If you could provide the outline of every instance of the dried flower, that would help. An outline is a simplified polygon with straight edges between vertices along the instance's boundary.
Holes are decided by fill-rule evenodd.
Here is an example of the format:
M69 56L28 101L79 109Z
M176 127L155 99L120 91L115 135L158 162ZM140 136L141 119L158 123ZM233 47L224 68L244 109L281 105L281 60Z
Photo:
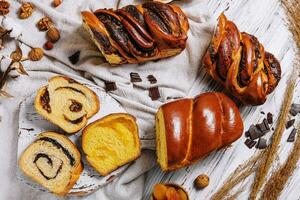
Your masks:
M198 189L202 189L208 186L209 184L209 177L207 175L203 174L202 174L198 176L195 181L195 184Z
M37 26L40 31L47 31L53 24L52 20L48 17L44 17L38 21Z
M49 50L51 50L53 47L53 43L49 41L47 41L44 45L44 49Z
M9 9L10 5L9 2L8 2L4 0L0 0L0 16L3 15L1 16L5 15L9 13Z
M27 3L23 3L19 10L19 16L21 19L25 19L30 17L32 14L34 10L34 5L32 3L26 2Z
M19 48L19 44L16 49L16 50L11 53L10 58L15 62L17 62L21 61L22 57L22 51L20 47Z
M52 3L54 7L58 7L62 2L61 0L53 0L53 2Z
M41 59L42 59L42 58L44 55L44 53L42 49L40 48L32 48L28 55L28 58L32 61L37 61Z
M60 38L60 33L58 29L54 27L51 27L47 32L47 38L53 43L57 42Z

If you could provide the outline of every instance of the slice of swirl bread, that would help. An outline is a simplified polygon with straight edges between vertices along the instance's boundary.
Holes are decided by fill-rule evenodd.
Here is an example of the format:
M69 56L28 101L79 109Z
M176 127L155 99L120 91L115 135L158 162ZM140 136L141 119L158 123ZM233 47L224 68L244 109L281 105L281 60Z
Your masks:
M78 132L81 129L86 125L88 119L99 111L99 101L97 96L92 90L70 78L66 77L59 76L55 76L49 80L49 84L39 89L39 90L35 99L35 107L37 112L45 118L51 122L55 124L61 128L66 132L70 134Z
M35 141L28 146L21 156L19 160L19 166L23 173L39 184L46 188L53 193L57 195L62 196L66 195L76 182L80 176L83 169L83 166L81 162L81 157L80 153L74 144L65 136L57 133L51 132L46 132L39 134Z
M140 143L138 132L138 128L134 117L128 114L122 113L117 113L108 115L90 124L84 128L82 138L82 147L84 152L86 156L87 161L103 176L105 176L114 170L123 165L127 163L136 159L141 154Z

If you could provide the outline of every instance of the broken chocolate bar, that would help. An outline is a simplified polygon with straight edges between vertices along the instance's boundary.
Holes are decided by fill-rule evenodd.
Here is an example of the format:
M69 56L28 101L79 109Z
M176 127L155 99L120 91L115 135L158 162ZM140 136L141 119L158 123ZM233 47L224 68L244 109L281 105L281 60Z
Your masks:
M295 141L295 137L297 132L297 129L293 128L293 129L290 134L287 140L287 142L294 142Z
M256 125L256 126L263 134L263 135L270 131L270 129L267 119L264 119L262 123Z
M265 149L267 146L267 140L263 138L259 138L258 142L256 146L257 149Z
M292 125L293 127L293 125L295 121L295 119L294 119L287 121L286 125L286 129L290 128Z
M152 75L148 75L147 78L150 83L153 84L157 83L157 79Z
M290 113L292 116L296 116L300 111L300 104L295 104L294 102L291 106Z
M160 93L158 87L152 87L150 88L149 89L149 95L153 101L156 100L158 100L160 97Z
M264 135L255 125L251 125L249 129L246 134L248 134L252 141L253 140L254 140L263 136Z
M139 74L134 72L131 72L130 74L131 82L142 82L142 80Z
M68 57L69 60L72 64L76 64L79 60L80 55L80 51L75 52L73 55L72 55Z
M272 124L273 122L273 114L269 112L267 115L267 120L269 124Z
M105 90L106 92L111 91L117 90L117 87L115 82L105 82Z
M248 139L245 141L245 145L250 149L254 147L256 143L257 142L250 139Z

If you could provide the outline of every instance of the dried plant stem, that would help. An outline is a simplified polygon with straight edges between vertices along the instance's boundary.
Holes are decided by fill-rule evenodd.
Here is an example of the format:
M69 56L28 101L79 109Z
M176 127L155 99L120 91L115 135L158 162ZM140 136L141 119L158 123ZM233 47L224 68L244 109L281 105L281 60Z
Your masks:
M224 199L224 197L228 195L232 188L238 184L243 180L246 178L256 170L256 165L258 160L262 158L260 157L263 156L263 153L260 153L250 159L246 162L238 167L229 177L222 187L212 196L211 200L220 200Z
M271 177L268 181L266 185L263 193L261 197L261 200L275 200L277 199L284 188L289 178L290 178L297 166L297 163L300 157L300 133L299 128L300 130L300 124L298 124L297 138L292 151L290 153L285 163L278 170L273 173Z
M272 137L272 142L270 146L265 150L265 160L261 162L257 169L256 174L252 188L249 199L251 200L255 200L261 188L262 187L267 174L277 154L277 153L282 136L285 129L285 123L287 119L294 91L296 80L296 73L292 73L292 77L289 84L288 85L285 94L284 102L283 102L276 127L276 128Z

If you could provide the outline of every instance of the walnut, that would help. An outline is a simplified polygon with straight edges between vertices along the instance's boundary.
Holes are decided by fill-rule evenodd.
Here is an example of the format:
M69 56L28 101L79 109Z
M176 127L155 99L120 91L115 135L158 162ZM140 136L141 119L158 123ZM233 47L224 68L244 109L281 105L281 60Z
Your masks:
M5 15L9 13L9 9L10 5L9 2L8 2L4 0L0 0L0 16L3 15L1 16Z
M44 55L44 53L42 49L40 48L32 48L28 55L29 59L32 61L37 61L41 59Z
M47 31L53 24L52 20L48 17L44 17L38 21L37 26L40 31Z
M207 175L203 174L202 174L198 176L195 181L195 184L198 189L202 189L208 186L209 184L209 177Z
M53 43L57 42L60 38L60 33L58 29L54 27L51 27L47 32L47 36L48 40L52 42Z
M34 5L32 3L26 2L24 3L23 3L19 10L19 18L24 19L29 18L32 14L34 10Z

